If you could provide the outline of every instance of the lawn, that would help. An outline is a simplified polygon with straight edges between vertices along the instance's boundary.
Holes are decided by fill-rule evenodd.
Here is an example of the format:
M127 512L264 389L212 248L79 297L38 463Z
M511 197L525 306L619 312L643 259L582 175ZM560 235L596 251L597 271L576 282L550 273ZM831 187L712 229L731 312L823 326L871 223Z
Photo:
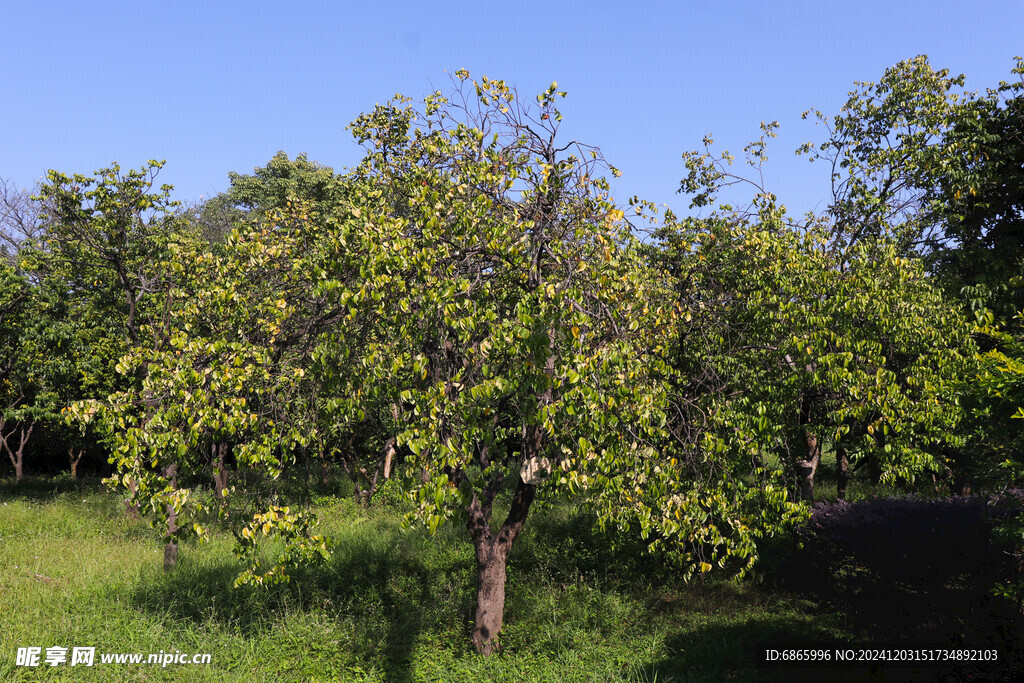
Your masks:
M923 669L767 669L758 664L764 643L863 643L880 634L894 638L886 604L851 615L850 606L821 588L803 590L787 578L801 560L789 538L772 545L761 575L743 584L713 578L683 584L669 567L595 531L587 516L567 505L542 509L532 516L511 558L502 653L487 659L474 653L469 637L474 601L475 566L466 530L450 525L435 534L401 528L400 503L384 501L364 510L346 496L320 490L313 500L322 530L338 544L329 562L296 572L291 583L269 589L231 588L239 567L231 552L231 535L217 532L209 544L182 546L180 566L168 573L161 570L162 546L144 521L129 519L119 499L94 482L38 479L0 487L0 680L389 681L419 680L570 681L634 680L638 681L787 680L807 678L900 680L957 677L973 673L1004 678L1014 675L1008 649L998 667L958 669L951 666ZM953 616L924 599L915 601L929 638L946 638L952 630L988 631L1017 627L992 621L992 612ZM29 647L96 647L95 666L16 667L17 649ZM101 653L176 653L211 655L209 664L100 664ZM988 593L968 585L970 596Z

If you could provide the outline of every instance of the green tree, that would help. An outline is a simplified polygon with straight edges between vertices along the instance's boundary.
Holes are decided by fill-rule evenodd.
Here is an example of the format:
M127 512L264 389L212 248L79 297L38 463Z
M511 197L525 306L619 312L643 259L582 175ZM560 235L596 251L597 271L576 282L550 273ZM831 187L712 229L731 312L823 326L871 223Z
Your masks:
M342 201L346 193L345 186L331 168L309 160L306 154L300 154L292 161L285 152L280 151L264 166L255 168L252 174L229 173L230 186L228 190L201 203L189 210L190 218L210 242L222 242L237 224L247 219L261 221L273 210L286 210L289 201L301 200L322 209Z
M901 255L926 255L942 231L942 223L937 220L924 189L947 171L947 136L964 102L971 99L962 93L964 75L950 76L947 69L935 70L923 54L888 68L877 83L859 82L838 114L831 118L816 110L803 113L805 118L813 115L827 131L827 140L817 145L807 143L797 151L815 162L826 165L830 171L832 198L826 212L831 228L831 242L840 249L864 240L891 239Z
M94 176L75 175L70 177L52 170L39 190L48 223L46 232L38 242L29 266L43 275L63 282L68 296L91 299L98 312L116 322L129 345L140 346L149 342L142 328L148 323L151 334L159 329L158 321L162 312L160 295L166 287L167 245L172 236L187 231L175 212L177 204L170 199L170 186L164 185L154 192L155 177L164 162L149 161L145 168L123 172L118 165L97 171Z
M199 521L208 508L196 491L178 482L208 472L212 452L217 497L226 498L229 493L222 455L229 446L237 463L276 478L297 449L309 444L311 429L303 381L311 352L306 342L317 333L315 326L337 322L338 314L321 311L322 321L311 320L304 293L311 284L307 274L317 271L306 249L327 244L310 230L306 216L279 216L275 224L243 224L234 230L223 245L204 246L193 240L168 242L170 283L166 296L177 303L169 308L164 322L165 340L152 348L138 347L120 360L118 370L125 376L142 376L139 383L99 401L81 402L73 408L81 420L97 424L112 442L118 475L111 483L129 488L132 502L152 516L152 524L164 534L169 554L165 555L165 567L174 566L178 541L195 534L204 539L208 533ZM231 509L225 499L220 506L221 516L238 518L242 508ZM249 543L254 532L239 527L240 538ZM257 578L279 577L272 568Z
M434 94L417 111L401 99L357 119L352 128L369 152L347 185L350 193L328 211L296 201L267 219L243 225L221 246L174 254L169 263L201 264L194 279L173 280L167 297L185 303L170 308L165 344L139 349L120 364L125 373L146 367L137 389L76 407L80 414L98 416L117 448L122 482L138 481L137 491L171 539L202 531L198 496L174 482L174 474L193 471L204 445L230 439L238 463L275 475L302 450L352 432L369 421L386 434L383 466L415 506L408 519L435 529L450 518L464 520L477 558L478 582L474 643L484 654L497 648L503 617L507 559L536 499L569 496L591 506L602 524L639 531L651 550L662 550L679 561L686 575L720 566L742 574L756 561L756 541L803 516L800 506L786 502L785 486L766 477L754 484L738 475L743 467L707 467L699 456L675 457L668 449L669 367L664 354L679 309L658 300L663 283L648 266L624 212L615 206L601 172L610 170L594 147L558 142L560 93L554 85L539 96L537 108L525 107L504 83L458 73L453 97ZM268 568L254 561L238 580L264 584L283 579L286 564L326 553L327 542L313 534L312 519L271 502L237 530L241 553L256 561L263 537L280 534L288 541L279 562ZM496 523L491 513L507 499L508 513Z
M14 467L16 483L23 478L25 448L35 427L35 422L30 412L33 389L28 384L28 365L24 348L31 311L32 293L28 283L9 265L0 262L0 358L0 445Z
M477 557L477 611L472 640L481 653L493 652L502 626L507 558L537 496L569 495L590 503L603 524L634 527L655 547L676 551L687 573L738 558L744 568L752 562L751 538L778 528L798 512L777 497L759 510L764 517L740 522L741 485L719 479L717 473L684 469L695 461L664 458L657 448L666 442L667 372L657 347L672 312L649 305L655 284L622 210L613 205L601 169L608 170L596 148L558 141L560 93L554 85L538 97L539 108L526 108L504 83L458 73L455 95L428 97L421 112L396 101L358 119L352 128L370 150L359 172L386 190L386 214L366 218L392 231L377 247L383 255L365 286L380 304L381 323L397 332L366 346L360 363L366 370L363 393L386 391L402 412L397 442L410 450L397 475L417 508L412 516L434 528L450 517L464 518ZM511 489L510 507L503 521L492 522L494 504L504 489Z
M221 252L230 256L230 252L264 227L271 227L272 233L263 232L263 240L281 230L280 221L300 210L302 220L290 220L285 231L308 231L308 235L301 238L310 259L302 261L302 267L311 269L305 274L293 274L293 283L286 284L272 278L281 288L265 295L306 303L293 318L306 320L305 333L310 336L327 303L324 297L315 293L314 272L323 272L323 265L314 265L315 260L322 257L312 235L325 235L325 222L348 211L357 192L356 180L337 176L331 168L309 160L303 153L293 161L280 151L264 167L256 168L251 175L232 173L230 189L212 199L201 207L195 220L210 239L219 231L221 243L232 229L240 229L240 240ZM364 418L353 424L342 414L334 415L326 411L314 411L319 424L308 447L303 447L301 457L318 458L325 477L331 464L338 461L353 482L357 499L364 503L370 501L387 471L386 454L393 446L382 430L390 411L364 411ZM296 265L304 254L288 252ZM222 460L226 444L215 445Z
M934 269L952 293L966 299L974 310L989 308L1000 322L1015 326L1014 316L1024 307L1024 283L1021 279L1021 268L1024 263L1024 124L1024 60L1019 59L1013 71L1018 80L1000 86L958 107L953 125L945 136L943 170L925 188L942 226L941 238L934 245Z
M781 277L776 293L787 306L797 304L804 307L793 341L805 335L823 340L836 330L848 330L852 340L876 346L878 355L860 369L885 368L896 387L914 387L907 375L917 358L929 358L933 352L922 342L946 339L953 348L950 364L936 363L943 378L940 389L949 412L942 427L925 419L936 429L928 447L934 455L944 450L942 461L918 458L918 465L960 467L955 453L964 446L964 438L936 439L941 431L950 437L960 409L954 396L966 397L967 382L954 392L958 372L970 374L971 344L964 341L964 322L955 322L955 295L940 303L925 276L908 274L919 267L904 260L923 257L925 267L934 270L950 243L948 214L932 188L956 174L954 131L975 117L967 112L978 106L974 96L960 92L965 78L932 68L923 55L888 68L878 83L859 83L835 117L811 111L828 132L820 145L807 144L797 151L829 169L833 193L828 208L819 216L810 215L794 222L757 177L746 178L730 169L733 157L726 152L713 157L710 137L705 139L705 152L685 154L688 172L679 189L693 196L692 206L709 206L723 186L745 182L755 189L755 200L740 213L722 206L710 222L761 224L768 233L803 232L819 241L816 247L803 246L782 259L795 281L803 278L806 296L787 299ZM835 399L836 388L821 387L820 362L809 358L806 364L794 363L789 381L801 385L799 420L811 424ZM791 444L800 443L796 469L804 473L804 497L808 497L822 442L834 446L843 474L851 440L841 439L832 426L819 435L810 430ZM762 125L763 138L744 149L748 163L759 173L766 158L766 140L775 134L775 124ZM855 447L883 472L893 463L891 437L883 433L883 450ZM918 332L906 334L883 315L886 307L914 312ZM864 381L849 378L840 382L839 396L861 385ZM842 429L863 430L867 423L851 419ZM887 277L910 288L905 291L887 286ZM824 327L814 331L805 321L817 321ZM911 413L889 415L905 423ZM861 400L849 393L839 403ZM877 311L869 310L872 299L881 303ZM915 391L899 389L910 400ZM959 288L946 286L946 291L957 294ZM905 479L917 465L899 475ZM803 266L792 259L808 259ZM870 395L879 401L876 389Z
M196 239L170 198L171 186L154 187L156 176L164 162L150 161L143 169L124 172L116 164L91 176L50 171L39 195L47 223L45 233L26 251L23 262L84 324L78 326L78 346L87 345L84 355L90 359L79 368L88 372L82 379L82 387L113 390L136 389L149 370L143 364L130 374L113 372L119 357L142 348L158 348L167 342L166 323L173 301L166 295L172 284L171 244ZM165 561L172 564L177 558L177 545L169 542L165 552ZM95 399L103 395L95 393L74 398Z
M262 214L274 209L284 209L289 199L300 198L315 205L328 205L343 198L344 185L340 184L332 168L310 160L303 152L291 161L285 152L279 151L265 166L255 168L251 175L229 173L231 187L226 193L231 203L241 209Z
M183 485L184 480L201 481L212 464L219 513L228 520L253 520L248 526L232 522L250 566L239 580L263 584L286 578L282 571L291 559L310 558L325 550L324 540L310 534L310 517L280 511L272 499L249 491L234 497L227 480L226 457L229 452L238 467L257 471L257 477L276 479L290 463L320 449L333 456L335 442L368 419L365 402L361 414L331 411L331 405L346 402L345 364L332 363L327 379L341 392L338 397L325 393L325 376L317 362L317 342L324 334L350 346L375 323L365 315L354 316L351 298L370 246L378 243L372 233L353 234L351 207L341 180L329 171L331 201L323 193L310 197L274 196L272 186L261 189L268 208L253 211L237 222L222 243L202 243L189 235L169 234L152 268L163 273L163 309L153 346L133 346L117 365L124 378L138 378L102 400L83 401L72 412L83 423L96 425L111 441L118 472L112 483L126 487L135 506L149 515L166 540L165 567L173 566L179 541L191 535L207 536L202 521L209 507L200 491ZM284 558L268 568L260 564L257 542L265 533L289 538ZM246 180L253 197L258 185ZM271 162L277 170L287 159Z
M911 481L922 472L946 473L943 450L963 442L956 430L963 412L959 404L960 378L971 371L974 351L966 321L929 280L918 263L901 256L895 244L861 242L843 251L835 251L829 230L814 225L801 229L787 226L783 215L768 199L761 199L757 220L726 214L662 230L662 261L671 267L681 305L688 313L673 353L690 366L685 376L704 379L704 386L687 383L677 391L677 404L694 403L716 426L724 447L737 451L735 457L781 463L800 500L813 501L815 475L825 446L834 450L840 471L839 496L845 496L850 461L874 460L886 479Z
M0 280L4 293L0 301L0 337L4 354L0 361L0 450L4 451L14 467L16 483L23 478L25 458L31 437L45 431L47 445L52 447L72 436L64 426L61 413L68 402L82 396L81 376L89 357L76 333L80 326L68 315L63 302L42 284L31 284L27 276L5 265ZM72 450L70 463L74 470L82 454L80 449L77 456Z

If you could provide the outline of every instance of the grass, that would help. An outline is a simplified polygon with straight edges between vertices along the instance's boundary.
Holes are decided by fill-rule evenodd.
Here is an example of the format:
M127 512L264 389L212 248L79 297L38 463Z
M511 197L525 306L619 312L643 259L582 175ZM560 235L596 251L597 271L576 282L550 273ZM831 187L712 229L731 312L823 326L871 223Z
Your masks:
M313 499L323 531L337 539L337 550L326 564L297 571L291 583L267 590L231 588L238 567L230 551L231 536L215 534L210 544L182 546L180 565L172 572L161 571L162 546L143 521L128 519L118 498L94 483L36 480L0 489L0 680L389 681L421 680L588 681L794 680L794 672L758 668L757 659L761 642L863 642L865 634L848 629L844 615L818 596L801 595L772 581L739 585L712 579L682 584L670 570L594 532L588 518L567 506L544 509L532 516L516 546L509 569L502 653L487 659L476 655L469 640L474 607L475 567L467 533L462 528L444 527L436 535L400 529L400 513L390 504L363 510L344 497L322 496ZM209 665L98 664L90 669L67 666L31 668L14 666L18 646L95 646L97 653L161 652L211 653ZM828 678L862 679L863 669L828 673ZM904 671L884 680L904 680Z

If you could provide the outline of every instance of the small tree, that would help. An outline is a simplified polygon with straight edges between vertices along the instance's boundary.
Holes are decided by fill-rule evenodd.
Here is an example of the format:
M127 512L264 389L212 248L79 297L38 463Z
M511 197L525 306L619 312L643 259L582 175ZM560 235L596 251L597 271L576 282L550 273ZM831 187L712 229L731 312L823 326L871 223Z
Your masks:
M24 262L51 291L63 294L72 312L82 315L81 341L90 345L86 355L99 362L82 365L84 386L105 387L108 379L120 376L119 389L136 388L147 373L146 365L135 366L132 373L112 373L110 365L124 354L144 348L159 348L167 339L165 323L172 301L165 295L171 285L170 246L175 240L188 239L188 227L176 213L177 204L170 200L171 186L165 185L154 191L155 178L163 163L151 160L143 169L124 172L116 164L88 176L50 171L39 192L47 223L45 232L27 251ZM177 547L169 541L166 551L166 562L173 565ZM72 411L68 419L84 418L88 413ZM105 328L108 334L97 336L94 331ZM100 393L75 398L96 399ZM127 482L137 488L138 481Z
M714 321L703 325L703 335L681 341L678 352L683 358L704 357L704 373L716 379L713 390L704 392L704 408L729 446L761 462L768 455L777 456L795 482L796 498L813 502L814 480L824 447L831 447L838 461L840 498L845 495L849 464L871 460L879 464L885 479L911 481L922 472L946 473L943 451L962 442L957 427L964 414L959 404L963 376L973 373L974 346L967 321L924 274L919 263L899 256L894 244L862 242L840 253L831 248L828 233L812 227L800 230L787 227L769 202L756 222L729 216L689 221L662 234L675 255L675 277L689 283L688 310Z
M119 371L127 375L143 374L138 387L112 394L105 400L78 403L73 413L85 422L96 422L112 442L118 473L111 483L128 487L133 502L152 514L155 527L163 529L167 545L166 567L174 566L178 541L193 534L205 539L207 533L196 517L207 509L201 497L178 481L210 470L210 454L215 451L214 478L221 516L236 519L249 501L233 509L226 499L230 492L221 457L229 444L236 463L275 478L315 432L304 380L310 361L310 339L341 316L337 312L310 308L308 274L317 271L314 246L320 236L308 229L307 215L278 215L275 223L242 225L229 235L224 245L203 245L192 239L168 243L171 286L167 291L168 307L163 325L164 341L152 349L137 349L120 360ZM253 529L237 528L241 540L251 547ZM255 565L252 581L279 575L274 569L261 574ZM285 514L279 521L305 519Z
M0 446L14 467L16 483L23 478L25 448L36 425L28 412L32 390L27 384L27 365L24 350L26 334L31 314L32 293L28 284L10 265L0 262L0 351L0 428Z

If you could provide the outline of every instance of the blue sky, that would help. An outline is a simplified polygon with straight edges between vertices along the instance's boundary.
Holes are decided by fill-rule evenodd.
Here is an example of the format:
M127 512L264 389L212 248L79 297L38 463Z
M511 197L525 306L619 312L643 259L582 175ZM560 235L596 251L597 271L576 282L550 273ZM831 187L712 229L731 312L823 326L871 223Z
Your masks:
M799 117L809 107L835 114L856 80L877 80L888 65L924 53L933 65L968 75L968 89L983 89L1009 78L1015 54L1024 54L1024 2L901 2L603 2L263 2L158 2L135 0L131 2L7 2L0 25L0 52L5 90L0 107L0 177L28 188L50 168L86 174L114 162L137 168L150 158L168 160L159 180L176 185L175 197L190 202L226 189L228 171L247 173L282 149L292 156L301 152L338 170L357 164L361 151L344 127L359 114L399 92L417 98L448 84L448 73L460 68L510 82L525 96L539 92L555 79L565 91L563 135L598 147L625 175L613 187L619 201L635 194L684 211L687 201L674 193L683 174L682 151L698 148L706 132L735 153L757 135L760 121L779 120L782 132L769 149L766 183L795 214L823 207L828 187L824 169L792 155L802 141L820 139L822 131Z

